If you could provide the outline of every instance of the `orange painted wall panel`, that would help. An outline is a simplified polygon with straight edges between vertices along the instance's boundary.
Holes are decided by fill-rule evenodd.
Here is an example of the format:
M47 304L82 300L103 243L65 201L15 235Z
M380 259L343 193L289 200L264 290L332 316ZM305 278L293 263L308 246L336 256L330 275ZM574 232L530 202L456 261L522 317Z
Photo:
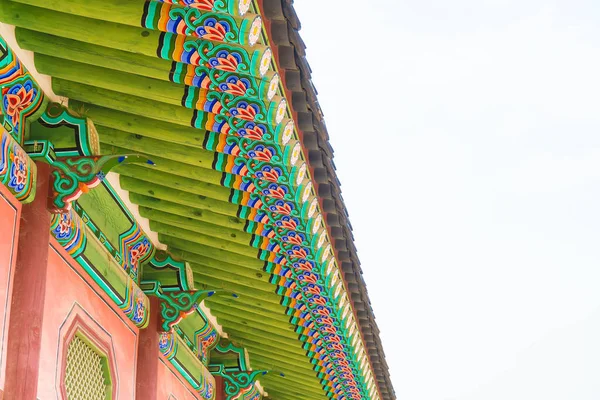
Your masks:
M0 183L0 389L4 388L6 364L6 351L8 332L8 327L10 316L10 302L12 291L12 281L14 274L14 268L17 252L21 205L11 193Z
M201 399L201 396L196 396L194 390L183 379L172 366L170 362L161 357L159 361L158 372L158 394L157 399L174 400L194 400Z
M139 331L111 301L72 258L52 239L50 243L46 297L44 311L38 397L41 400L60 398L60 377L64 363L63 359L61 342L65 327L73 317L73 313L79 313L101 335L108 339L115 359L115 374L112 385L117 385L117 399L135 399L137 344Z

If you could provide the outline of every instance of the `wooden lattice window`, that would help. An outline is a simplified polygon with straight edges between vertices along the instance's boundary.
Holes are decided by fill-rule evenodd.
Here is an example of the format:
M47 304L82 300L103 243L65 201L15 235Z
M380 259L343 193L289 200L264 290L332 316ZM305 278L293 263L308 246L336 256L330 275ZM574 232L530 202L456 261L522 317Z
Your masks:
M79 305L75 305L65 321L59 332L60 339L58 353L59 358L58 362L61 367L57 369L56 382L60 400L111 400L117 398L118 386L118 375L114 355L114 350L110 333L106 331L82 309Z
M112 398L111 378L106 355L100 352L84 335L75 334L68 346L67 351L64 383L67 399L84 400L104 400Z

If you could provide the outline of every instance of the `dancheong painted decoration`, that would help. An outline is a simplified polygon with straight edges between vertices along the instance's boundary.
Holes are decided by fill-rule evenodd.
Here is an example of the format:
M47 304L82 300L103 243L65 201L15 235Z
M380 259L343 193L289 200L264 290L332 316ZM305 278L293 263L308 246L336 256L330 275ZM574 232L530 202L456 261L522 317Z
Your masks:
M41 195L50 218L49 234L108 307L113 307L139 338L138 360L116 360L117 371L137 370L137 398L141 398L140 379L155 381L158 392L176 398L174 387L186 388L194 399L286 399L391 400L395 397L352 237L352 232L333 167L332 154L298 30L300 24L289 0L138 0L116 1L3 0L0 6L0 57L3 129L0 157L0 179L8 192L24 205ZM174 380L164 387L165 373L148 356L152 353ZM44 178L48 181L48 192L35 193Z

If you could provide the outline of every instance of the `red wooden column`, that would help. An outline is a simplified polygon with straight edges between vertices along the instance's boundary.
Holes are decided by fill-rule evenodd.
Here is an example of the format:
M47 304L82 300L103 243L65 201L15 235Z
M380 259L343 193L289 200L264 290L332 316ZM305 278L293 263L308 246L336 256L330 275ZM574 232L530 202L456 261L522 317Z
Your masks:
M37 162L36 196L33 202L22 207L17 255L13 285L10 325L9 324L5 390L4 399L35 400L37 396L42 325L46 286L50 228L50 214L47 210L47 199L49 191L50 167L47 163Z
M225 400L226 398L225 393L224 382L224 378L220 376L215 376L215 400Z
M150 303L149 324L145 329L140 330L140 334L138 344L137 371L136 380L136 399L141 400L156 400L158 391L157 383L158 379L159 347L159 334L160 320L159 316L160 312L158 296L149 296Z

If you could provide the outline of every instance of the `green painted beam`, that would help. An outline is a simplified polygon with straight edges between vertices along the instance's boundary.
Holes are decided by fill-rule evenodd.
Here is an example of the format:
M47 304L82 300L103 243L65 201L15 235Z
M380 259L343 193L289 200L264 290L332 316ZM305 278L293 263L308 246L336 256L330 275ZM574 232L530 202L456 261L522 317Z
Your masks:
M53 89L56 94L105 107L111 108L128 113L143 116L152 117L153 119L166 121L177 125L190 126L193 116L193 110L152 100L148 100L142 97L130 95L105 89L70 81L63 79L53 79L52 84ZM152 114L147 111L152 109Z
M140 212L146 212L146 210L150 210L192 219L228 228L235 232L244 232L246 220L235 217L224 215L198 208L188 207L183 207L175 203L160 199L134 193L130 193L130 200L140 206Z
M178 249L201 255L215 259L224 261L228 263L244 266L249 268L253 268L258 271L262 271L265 264L264 261L258 260L257 258L249 257L234 253L224 250L205 245L204 244L183 239L178 236L158 235L163 237L160 241L168 245L174 249Z
M168 60L158 59L156 55L146 56L105 46L101 46L86 42L36 31L18 26L15 31L17 42L22 49L32 51L36 53L60 57L64 59L100 66L126 72L131 72L148 77L168 81L172 62Z
M170 82L134 74L77 62L43 54L36 54L35 59L35 66L40 73L49 75L56 79L62 79L68 81L92 86L116 92L123 93L142 98L181 107L181 102L186 86Z
M133 53L156 57L156 53L160 32L141 28L107 22L96 19L80 17L75 18L69 14L18 3L11 1L4 1L0 10L0 20L9 24L33 30L102 46L115 48ZM58 52L57 56L62 55Z
M223 202L208 198L203 195L196 195L176 190L165 186L157 185L149 185L143 181L133 178L125 176L121 176L120 181L122 188L131 192L170 201L181 205L199 208L215 212L226 216L237 217L237 212L239 207L230 203Z
M278 308L269 309L259 308L254 306L247 301L235 303L226 299L218 298L210 299L210 302L206 304L212 304L216 303L228 308L232 310L232 312L239 312L243 313L252 314L258 318L262 317L273 318L278 319L280 316L282 321L289 321L289 317L284 314L285 307L281 306L277 309Z
M123 164L114 170L121 175L130 177L147 182L151 184L153 183L184 191L189 193L202 195L220 201L227 202L231 193L231 189L216 185L178 176L174 176L171 174L157 170L153 167L148 167L131 164Z
M155 154L144 154L156 164L156 165L151 168L158 171L166 172L174 176L180 176L216 185L220 185L224 175L223 173L215 170L205 168L201 168L180 162L171 159L167 159ZM101 154L109 155L110 154L126 154L134 152L142 154L143 152L139 150L134 150L108 143L103 143L101 138Z

